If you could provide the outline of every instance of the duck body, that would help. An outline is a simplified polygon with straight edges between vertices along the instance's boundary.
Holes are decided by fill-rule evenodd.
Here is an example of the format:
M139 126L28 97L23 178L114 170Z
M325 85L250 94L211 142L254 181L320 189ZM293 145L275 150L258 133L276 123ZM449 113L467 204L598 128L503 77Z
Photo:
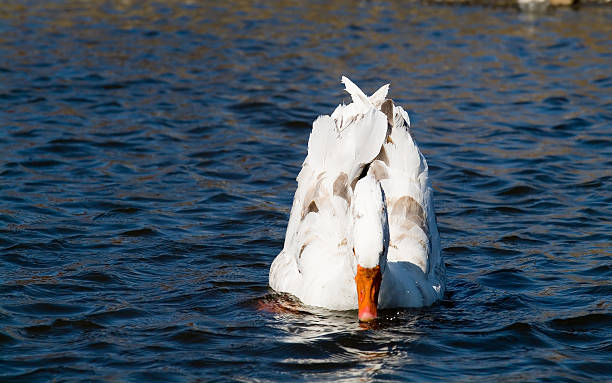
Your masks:
M363 294L368 295L360 285L362 270L380 270L379 285L372 294L375 318L376 308L415 307L430 305L443 296L445 287L445 267L442 259L433 203L433 192L428 175L428 167L411 134L409 117L403 109L387 99L388 84L369 97L344 76L342 80L351 96L353 103L338 106L331 116L321 116L315 120L308 144L308 153L297 179L298 185L295 193L283 249L270 266L269 283L275 291L293 294L305 304L338 310L359 309L362 319Z

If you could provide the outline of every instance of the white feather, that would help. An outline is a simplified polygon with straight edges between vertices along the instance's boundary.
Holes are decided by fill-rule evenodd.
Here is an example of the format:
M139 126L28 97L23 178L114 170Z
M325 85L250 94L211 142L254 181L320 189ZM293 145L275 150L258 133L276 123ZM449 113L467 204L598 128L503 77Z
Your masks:
M380 264L383 276L379 299L379 307L412 307L428 305L441 298L444 292L445 267L442 260L433 204L433 191L430 184L426 160L420 152L409 131L410 121L407 113L399 106L393 107L392 126L388 131L386 115L380 110L390 86L384 85L369 98L351 81L343 75L342 80L354 101L348 105L339 105L330 116L321 116L315 120L308 144L308 154L297 178L298 186L295 193L283 249L273 262L270 271L270 286L275 290L293 294L306 304L344 310L357 308L357 297L354 279L357 263L367 268ZM369 167L368 175L363 175L364 167Z

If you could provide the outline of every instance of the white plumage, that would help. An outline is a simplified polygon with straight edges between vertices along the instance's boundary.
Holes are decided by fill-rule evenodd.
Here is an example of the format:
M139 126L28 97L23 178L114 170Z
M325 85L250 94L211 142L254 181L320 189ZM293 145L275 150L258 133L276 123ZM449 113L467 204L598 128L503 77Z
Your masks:
M417 307L431 304L444 295L445 270L440 251L440 244L433 204L433 194L429 179L426 160L417 147L410 133L410 122L406 112L386 97L390 85L385 85L368 98L349 78L343 77L342 81L352 98L353 103L338 106L331 116L321 116L314 121L308 145L308 153L297 179L298 185L294 198L283 249L273 262L270 271L270 286L277 291L293 294L305 304L340 310L357 309L358 302L355 280L357 265L368 267L380 265L382 276L379 298L379 307Z

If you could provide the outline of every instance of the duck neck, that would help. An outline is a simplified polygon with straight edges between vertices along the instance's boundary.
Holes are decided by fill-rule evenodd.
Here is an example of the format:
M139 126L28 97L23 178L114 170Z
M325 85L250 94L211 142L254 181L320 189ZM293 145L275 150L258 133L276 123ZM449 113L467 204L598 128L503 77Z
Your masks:
M389 240L389 231L388 222L384 192L379 182L375 180L372 175L368 175L358 181L355 188L352 210L353 216L353 245L358 265L365 268L373 268L380 265L381 272L384 272L387 256Z

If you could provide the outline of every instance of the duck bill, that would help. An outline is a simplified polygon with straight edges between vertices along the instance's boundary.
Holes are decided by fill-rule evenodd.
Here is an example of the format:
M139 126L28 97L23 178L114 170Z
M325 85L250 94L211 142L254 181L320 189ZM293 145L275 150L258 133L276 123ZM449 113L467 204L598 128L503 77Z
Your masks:
M380 271L380 265L373 268L364 268L357 264L357 272L355 279L358 296L358 317L361 322L368 322L374 320L377 316L378 295L382 279L382 275Z

